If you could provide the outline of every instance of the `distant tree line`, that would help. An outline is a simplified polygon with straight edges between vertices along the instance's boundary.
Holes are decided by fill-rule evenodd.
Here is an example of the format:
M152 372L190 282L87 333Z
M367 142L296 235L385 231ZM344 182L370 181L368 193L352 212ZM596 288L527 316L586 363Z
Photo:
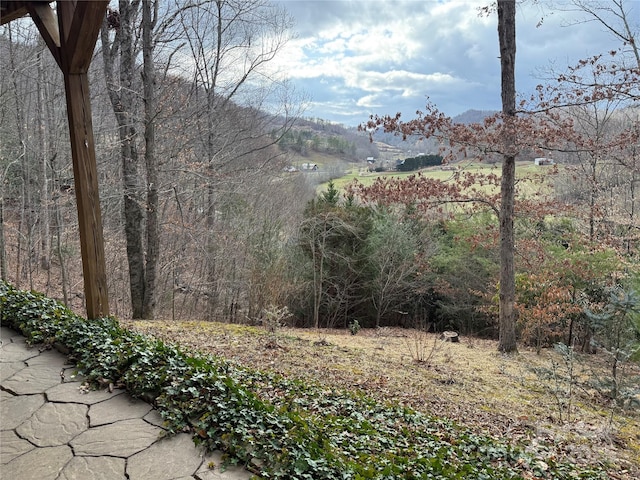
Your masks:
M403 172L419 170L419 169L433 166L437 166L442 164L443 158L441 155L435 155L421 155L414 157L407 158L397 165L396 169Z
M278 145L285 150L292 150L303 156L307 156L312 151L325 153L342 155L347 157L354 158L356 154L356 144L341 136L328 136L318 135L309 130L303 130L293 129L288 131L279 138Z

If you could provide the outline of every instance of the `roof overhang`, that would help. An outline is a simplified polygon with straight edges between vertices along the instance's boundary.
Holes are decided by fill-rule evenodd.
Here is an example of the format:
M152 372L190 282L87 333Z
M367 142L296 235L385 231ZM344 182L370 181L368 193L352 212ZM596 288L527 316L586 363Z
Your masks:
M53 2L45 1L40 2L34 1L8 0L0 0L0 25L8 23L14 20L25 16L29 14L28 8L30 3L31 5L39 3L44 4L48 4Z

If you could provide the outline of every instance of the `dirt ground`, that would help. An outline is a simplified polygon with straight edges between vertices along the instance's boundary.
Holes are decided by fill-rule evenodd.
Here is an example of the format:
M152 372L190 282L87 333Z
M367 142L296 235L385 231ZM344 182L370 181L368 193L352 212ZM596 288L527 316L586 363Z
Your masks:
M588 385L589 379L605 377L608 373L605 355L579 355L568 365L563 357L550 348L539 355L523 347L516 355L500 355L495 341L461 337L459 343L443 342L438 335L414 330L385 328L374 330L362 330L355 336L344 330L282 329L272 333L262 328L211 322L138 321L127 325L139 331L218 355L244 366L349 389L358 389L378 399L396 401L427 413L450 418L479 432L532 445L544 445L550 453L573 461L593 463L608 460L615 465L611 470L612 478L640 479L640 415L638 410L614 408L599 391ZM624 372L623 381L638 381L640 370L637 365ZM570 366L574 370L570 382Z

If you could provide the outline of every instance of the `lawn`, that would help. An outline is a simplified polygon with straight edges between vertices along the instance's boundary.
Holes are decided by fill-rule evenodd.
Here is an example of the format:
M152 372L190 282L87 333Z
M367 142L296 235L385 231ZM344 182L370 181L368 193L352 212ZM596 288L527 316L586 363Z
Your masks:
M574 367L576 372L570 394L563 358L551 349L541 355L522 347L516 356L499 355L494 341L463 337L459 343L442 342L436 335L413 330L395 329L364 330L354 336L343 330L313 330L284 328L273 335L259 327L202 322L135 321L127 325L139 331L218 355L240 365L334 388L363 392L379 400L397 402L422 412L451 419L477 432L524 444L553 458L588 464L611 462L609 470L613 478L640 479L640 417L637 410L613 408L600 393L589 385L588 380L607 373L606 358L602 355L577 356ZM626 381L638 382L640 371L636 366L626 373Z
M518 162L516 166L516 173L520 195L530 196L540 191L541 187L540 180L559 171L555 168L535 166L530 162ZM379 178L386 178L403 179L419 173L417 172L367 172L354 168L343 176L332 180L338 190L345 189L347 185L356 180L364 186L370 186ZM478 162L461 162L459 171L464 172L501 175L500 164L490 164ZM443 181L454 181L454 171L444 170L440 167L431 167L420 170L421 175ZM326 182L318 189L321 191L326 190Z

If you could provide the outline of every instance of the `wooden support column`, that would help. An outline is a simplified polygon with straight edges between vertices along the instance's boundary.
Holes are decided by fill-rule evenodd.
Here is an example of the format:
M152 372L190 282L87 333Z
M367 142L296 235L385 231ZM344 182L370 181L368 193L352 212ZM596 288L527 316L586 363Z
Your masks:
M93 319L108 315L109 311L102 224L98 184L98 179L87 73L71 74L65 72L64 77L73 166L79 225L87 317Z
M95 319L109 314L108 298L102 224L98 185L98 179L87 72L90 64L97 38L109 1L105 0L95 1L57 1L55 12L47 2L24 2L23 8L29 13L63 73L65 86L79 226L87 318Z

